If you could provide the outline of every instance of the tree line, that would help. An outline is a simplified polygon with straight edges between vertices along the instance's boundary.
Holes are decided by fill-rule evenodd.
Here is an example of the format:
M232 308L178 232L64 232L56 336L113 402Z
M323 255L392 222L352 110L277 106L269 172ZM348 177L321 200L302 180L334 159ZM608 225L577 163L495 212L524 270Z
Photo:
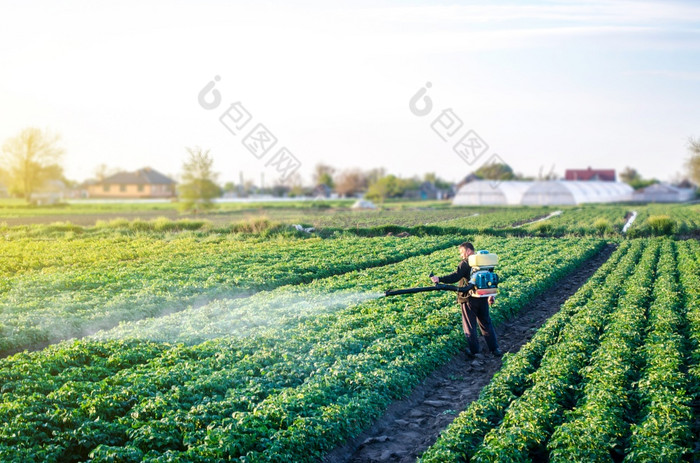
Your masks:
M278 196L299 196L317 193L319 189L335 193L342 197L353 197L361 194L368 199L383 201L383 199L401 197L410 191L419 189L425 181L438 190L449 190L454 184L441 179L433 173L405 178L389 173L383 167L364 170L357 168L339 170L328 164L320 163L315 166L312 176L312 187L304 186L300 175L295 173L283 181L277 181L263 191L250 180L236 186L232 181L220 186L217 182L218 175L214 170L210 151L197 148L186 148L187 156L182 166L181 181L178 185L178 195L182 201L193 207L209 203L211 199L226 193L245 195L254 192L262 192ZM4 184L11 195L31 200L32 194L49 182L59 180L68 186L77 184L65 178L62 162L65 151L61 146L60 135L34 127L28 127L6 140L0 153L0 182ZM469 175L475 179L504 180L535 180L516 173L507 164L489 164L481 167ZM687 178L700 186L700 139L689 138L688 145L689 156L684 165ZM655 179L644 179L634 168L628 167L620 173L620 179L637 189L659 181ZM106 176L107 170L105 164L97 167L98 178ZM556 179L552 172L544 176L541 172L537 179Z

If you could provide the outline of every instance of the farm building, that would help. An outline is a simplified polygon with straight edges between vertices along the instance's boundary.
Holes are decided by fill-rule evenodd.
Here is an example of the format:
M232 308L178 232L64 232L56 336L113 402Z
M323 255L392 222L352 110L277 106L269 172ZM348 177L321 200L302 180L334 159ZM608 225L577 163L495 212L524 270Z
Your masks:
M30 202L33 204L40 205L55 204L63 201L69 192L68 188L64 182L60 180L49 180L44 182L41 186L31 193L30 198Z
M417 189L408 190L403 194L403 198L424 200L445 199L449 198L452 194L451 189L443 189L436 186L434 182L427 181L422 183Z
M634 200L642 202L681 202L688 201L694 198L695 194L695 190L692 188L681 188L663 183L657 183L634 192Z
M614 169L593 169L590 166L586 169L566 169L564 179L568 181L603 181L614 182L616 178Z
M592 180L582 181L543 181L534 183L523 195L521 204L526 205L576 205L586 203L604 203L628 201L632 200L633 189L628 185L621 182L599 181Z
M523 181L503 181L498 183L490 181L473 181L461 187L453 200L453 205L573 205L587 203L602 203L626 201L632 200L633 189L628 185L620 182L598 181L541 181L537 182Z
M523 195L534 183L530 181L509 181L495 182L487 180L474 180L460 187L453 200L452 205L520 205Z
M134 172L120 172L88 186L89 196L97 198L167 198L175 196L175 181L155 170L149 167L145 167Z

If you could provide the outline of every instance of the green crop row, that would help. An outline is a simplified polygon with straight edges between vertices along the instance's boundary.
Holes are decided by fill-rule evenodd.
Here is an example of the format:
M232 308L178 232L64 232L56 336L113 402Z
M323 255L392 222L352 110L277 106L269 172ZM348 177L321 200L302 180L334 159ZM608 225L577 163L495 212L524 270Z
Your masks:
M582 236L590 235L597 236L610 236L619 235L626 221L625 217L629 210L629 206L605 205L587 205L580 207L562 208L562 213L545 221L529 224L525 228L535 234L545 236L560 236L570 234Z
M544 453L543 445L556 426L561 423L563 411L568 404L575 403L577 388L581 380L581 371L598 344L600 334L608 317L616 305L619 294L615 286L606 286L577 313L563 331L557 342L547 348L539 366L530 376L531 386L509 405L500 425L488 432L473 457L473 461L522 461ZM626 285L635 284L634 277L639 278L642 272L636 272Z
M585 236L603 236L610 237L623 236L622 229L633 210L638 212L635 220L625 236L632 238L666 235L697 235L700 231L700 207L696 205L674 204L623 205L613 204L606 204L594 205L588 204L574 207L564 206L559 209L563 212L546 220L524 225L521 230L535 236L564 236L568 235Z
M464 344L451 294L423 294L416 297L372 300L281 327L268 328L252 335L217 338L195 346L174 345L144 362L137 361L100 379L91 375L87 381L78 369L45 387L38 385L33 391L21 374L38 362L42 368L57 370L51 363L66 346L60 345L43 352L19 355L0 361L0 373L3 377L0 437L0 459L28 461L76 461L90 457L97 461L186 461L243 457L272 461L308 461L369 424L392 399L406 394L419 378L444 361ZM543 259L538 271L543 274L564 267L572 268L602 246L601 242L585 240L554 241L478 238L475 244L499 252L504 260L503 274L515 277L521 268L537 264L537 256L559 255L558 260ZM424 275L430 269L442 271L456 253L453 249L451 255L444 251L392 265L385 282L394 285L415 284L417 274ZM531 285L530 294L513 293L500 300L493 310L515 311L514 306L543 290L543 286ZM363 286L379 275L377 268L355 272L354 280ZM106 348L105 355L91 362L99 369L117 349ZM341 276L328 279L327 290L334 290L333 279L341 288L351 283ZM49 382L37 374L34 383ZM73 345L90 345L85 340Z
M288 286L231 301L217 301L199 308L191 309L160 318L128 323L94 336L101 340L124 339L194 344L215 338L233 337L238 338L275 334L275 338L285 339L282 333L304 321L324 319L330 313L359 304L365 299L378 297L377 287L386 286L387 280L397 285L413 286L426 279L429 271L449 271L446 265L456 252L452 249L438 252L424 258L412 258L397 264L362 270L315 281L306 285ZM85 361L84 347L90 349L95 343L59 343L41 352L15 355L12 359L1 361L0 378L3 392L13 391L17 394L46 393L62 385L61 381L84 381L83 371L68 360L72 357ZM509 256L510 268L518 271L511 256L527 258L537 254L542 257L543 240L507 240L499 243L499 250ZM103 349L98 349L99 354L91 359L90 366L98 371L104 371L106 377L119 371L105 366L120 364L112 359L115 353L103 353ZM590 241L574 251L573 259L580 259L579 253L600 244ZM510 299L524 305L528 300L522 292ZM477 243L490 246L494 239L478 239ZM556 246L549 248L549 255L561 254ZM546 263L555 272L558 266L549 259ZM54 377L55 372L65 367L70 369ZM508 277L511 271L506 265L504 276ZM507 288L512 278L502 284ZM32 369L37 363L41 368ZM571 251L567 244L565 250Z
M607 262L564 304L559 312L549 320L517 354L504 356L504 365L482 392L478 400L474 402L452 422L432 447L422 455L421 461L430 463L471 461L489 431L499 426L512 403L521 398L534 382L534 374L540 367L546 352L551 348L556 348L560 352L567 347L564 343L574 344L581 334L576 325L583 325L600 315L615 298L614 285L629 275L640 257L643 247L641 241L623 242Z
M692 414L690 403L690 397L687 392L688 378L684 372L685 360L684 336L685 314L677 278L676 261L673 242L665 241L659 261L658 278L654 285L654 302L649 308L649 323L650 327L643 353L645 364L642 375L638 383L638 391L641 420L631 426L630 444L625 462L643 461L652 462L682 461L690 455L692 436L690 425Z
M387 289L391 286L422 286L430 282L425 275L430 271L448 273L449 267L434 267L421 273L413 268L415 259L400 264L370 269L362 272L353 272L316 281L306 285L287 286L268 292L262 292L250 297L231 300L219 300L203 306L166 316L129 323L96 335L96 339L135 338L159 341L172 341L194 343L215 337L230 335L244 335L254 329L278 327L297 322L303 318L332 310L376 296L378 288ZM539 285L551 279L557 279L570 270L566 263L571 260L567 250L553 246L546 254L540 253L542 239L516 239L496 240L492 238L488 242L498 243L499 249L505 253L506 266L498 270L504 281L500 288L500 298L519 302L517 308L530 302L531 285ZM509 275L512 252L516 252L520 259L537 259L538 266L518 266L516 273ZM454 248L436 253L430 258L437 262L450 262L456 253ZM492 316L496 322L514 315L506 310L500 310ZM332 293L327 292L328 287L335 288ZM541 273L540 268L548 268L547 272Z
M638 215L628 234L632 237L668 235L692 235L697 237L700 232L700 208L697 204L693 205L673 204L649 204L630 208L638 210Z
M688 322L688 349L690 353L688 360L688 374L689 392L695 404L700 403L700 244L697 240L677 241L678 251L678 262L679 278L683 291L683 301ZM700 422L697 418L697 411L693 429L693 442L700 442ZM694 461L700 460L700 448L696 445L693 456Z
M135 237L87 237L70 240L24 240L0 241L0 253L3 257L2 277L0 281L0 354L32 346L85 335L117 324L123 320L133 320L178 311L213 298L232 297L288 284L301 283L358 269L396 262L411 256L425 254L457 244L461 240L454 236L417 237L399 238L395 237L323 239L237 239L230 235L211 235L201 238L186 234L165 238L143 234Z
M437 441L421 458L421 462L568 461L580 462L603 461L689 461L693 450L692 401L698 397L698 308L697 242L677 242L659 239L626 241L590 281L595 289L587 294L585 286L564 305L559 315L552 318L518 354L508 357L503 368L483 391L479 399L458 416ZM689 337L692 355L687 355ZM565 328L553 329L563 323ZM572 301L575 308L571 316Z
M627 433L630 410L628 406L633 383L641 362L636 352L642 343L647 323L647 309L655 276L655 264L659 258L659 245L655 243L648 246L632 278L633 283L625 286L617 307L606 326L599 345L583 372L582 379L583 389L582 396L574 408L565 414L564 422L555 430L548 444L549 458L552 462L574 461L581 462L608 461L611 455L622 451L624 447L622 440ZM659 263L659 270L663 273L663 265Z
M441 226L484 230L493 229L508 228L546 216L556 209L546 207L502 207L494 210L484 209L475 209L473 213L465 217L460 217L439 222Z

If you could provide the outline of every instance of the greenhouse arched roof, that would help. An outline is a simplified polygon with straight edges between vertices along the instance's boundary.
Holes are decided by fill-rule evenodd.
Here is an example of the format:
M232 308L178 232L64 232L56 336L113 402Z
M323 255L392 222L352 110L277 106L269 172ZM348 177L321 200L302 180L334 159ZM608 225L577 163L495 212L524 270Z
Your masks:
M534 182L528 181L505 181L497 182L486 180L478 180L467 183L460 188L453 200L453 205L571 205L587 203L623 202L632 200L633 190L629 185L619 182L597 181L567 181L563 180Z
M572 205L586 203L602 203L628 201L632 199L633 189L627 184L620 182L592 181L565 181L544 181L533 184L523 195L522 204L527 205Z
M452 203L454 205L519 205L525 191L533 185L533 182L525 181L503 181L499 182L487 180L476 180L468 183L462 186L456 194Z

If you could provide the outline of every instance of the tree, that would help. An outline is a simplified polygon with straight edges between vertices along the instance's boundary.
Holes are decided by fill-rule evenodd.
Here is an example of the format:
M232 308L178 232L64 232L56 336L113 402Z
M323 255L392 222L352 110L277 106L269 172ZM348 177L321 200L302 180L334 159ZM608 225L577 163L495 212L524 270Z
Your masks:
M317 164L315 167L313 178L315 185L325 185L332 189L334 187L333 174L336 170L334 168L328 165L324 164Z
M221 196L221 188L214 182L219 174L212 172L213 160L209 154L209 150L204 151L198 147L194 149L190 148L186 148L189 156L183 165L182 183L178 187L182 210L192 210L195 214L203 210L209 209L213 206L212 199Z
M382 202L391 195L395 183L396 177L392 175L390 175L379 179L370 185L367 192L365 196L367 199L375 201Z
M291 197L299 197L304 195L303 181L302 177L298 172L294 172L280 183L288 188L287 194Z
M690 138L688 148L691 154L689 158L686 162L686 167L688 171L688 175L691 179L696 185L700 185L700 137L696 140Z
M627 166L619 175L621 181L629 184L632 182L641 180L641 176L636 169L631 167Z
M368 199L382 202L387 198L391 198L403 196L406 191L412 189L416 189L420 186L419 182L416 178L404 179L399 178L392 174L390 174L381 178L369 186L367 193L365 196Z
M437 189L450 189L452 185L451 183L444 180L440 178L434 173L426 173L424 176L424 181L433 183Z
M360 169L352 169L348 170L345 170L338 175L336 183L335 190L338 194L344 197L354 195L366 189L368 184L366 175Z
M657 179L643 179L636 169L628 166L619 174L621 180L631 186L635 190L639 189L644 188L655 183L659 183Z
M382 167L378 168L375 168L368 171L365 173L367 179L368 185L370 185L376 182L380 179L386 176L386 169Z
M270 191L273 196L278 197L288 196L292 197L303 196L302 177L298 172L293 172L293 173L283 178L281 177L277 178Z
M491 163L482 166L473 173L481 179L496 180L515 180L515 175L511 167L506 164L496 163Z
M33 192L48 180L59 179L64 175L59 163L65 150L58 146L61 136L50 134L47 130L43 130L33 127L23 129L16 137L8 139L2 147L2 163L6 169L11 190L16 192L29 201Z

